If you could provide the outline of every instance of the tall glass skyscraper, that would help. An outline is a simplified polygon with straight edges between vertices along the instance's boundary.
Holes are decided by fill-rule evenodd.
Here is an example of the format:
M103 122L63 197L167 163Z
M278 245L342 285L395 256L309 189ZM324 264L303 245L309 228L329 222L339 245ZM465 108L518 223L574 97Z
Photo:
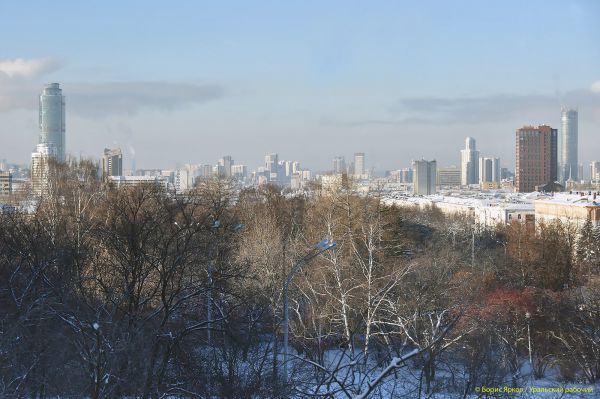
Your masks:
M465 186L472 184L479 184L479 171L478 167L479 157L479 151L476 150L476 140L468 136L465 140L465 149L461 150L461 184Z
M50 146L54 146L56 153L56 159L62 162L65 161L65 101L58 83L50 83L45 86L40 95L39 102L39 121L40 129L39 144L45 144Z
M561 117L562 128L561 135L561 153L562 179L564 182L570 178L576 181L580 179L579 173L578 154L578 111L574 109L562 108Z

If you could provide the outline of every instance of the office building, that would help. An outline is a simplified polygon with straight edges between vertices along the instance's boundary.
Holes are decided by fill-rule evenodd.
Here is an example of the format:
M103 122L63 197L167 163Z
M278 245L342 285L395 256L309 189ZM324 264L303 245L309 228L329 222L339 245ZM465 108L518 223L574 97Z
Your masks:
M497 183L498 188L500 186L501 176L500 162L499 158L480 157L479 162L479 169L480 185L485 183L488 187L490 185L486 183Z
M265 156L265 175L268 179L269 182L278 183L279 174L278 172L280 171L278 153L273 153Z
M120 148L115 149L111 149L105 148L101 159L102 175L103 179L105 179L109 176L119 176L123 175L123 170L122 165L123 159L122 152Z
M362 153L355 153L354 156L354 174L357 179L360 179L365 178L365 154L361 152Z
M300 164L298 161L293 161L292 164L292 175L300 172L301 171Z
M465 140L465 149L461 150L461 185L466 186L472 184L479 184L479 168L478 170L479 153L476 149L476 141L471 137L467 137Z
M412 183L413 181L413 169L411 168L404 168L400 170L400 182L405 183Z
M557 147L558 135L557 130L545 125L541 125L537 127L529 126L525 126L516 130L516 150L515 189L519 192L532 192L537 190L539 186L552 185L557 181Z
M12 174L8 171L0 171L0 196L3 195L10 195L12 192Z
M50 83L44 87L39 98L39 123L40 129L39 144L54 146L55 150L52 156L61 162L65 162L65 101L58 83Z
M346 169L345 160L343 156L338 156L333 158L333 172L336 174L346 173Z
M593 183L600 183L600 161L592 161L590 165L590 181Z
M109 176L107 180L117 188L132 186L147 185L155 185L164 189L168 189L169 181L169 177L162 175L158 175L156 176Z
M437 185L441 187L457 187L461 185L461 169L454 167L439 168L437 172Z
M221 178L225 177L225 167L222 165L218 163L217 164L213 166L213 173L211 173L215 176L221 177Z
M198 166L195 172L195 177L204 178L209 178L213 176L213 166L209 164L203 164Z
M578 150L578 110L566 108L563 107L561 111L561 163L562 169L561 176L563 181L570 179L576 181L581 179L584 177L579 175Z
M273 153L265 156L265 169L270 173L277 173L279 161L277 153Z
M424 160L417 160L412 162L413 170L413 193L416 195L430 195L436 193L437 169L437 165L436 160L428 161Z
M232 177L236 178L237 179L245 179L247 175L247 165L243 165L239 164L241 165L232 165L231 170Z
M231 177L232 175L232 171L231 169L234 162L231 155L227 155L225 156L219 160L218 165L222 167L220 170L219 175L222 176L227 177Z
M32 153L31 170L31 185L34 194L40 196L47 195L50 189L51 175L51 160L57 158L57 154L55 146L51 144L38 144L35 152Z

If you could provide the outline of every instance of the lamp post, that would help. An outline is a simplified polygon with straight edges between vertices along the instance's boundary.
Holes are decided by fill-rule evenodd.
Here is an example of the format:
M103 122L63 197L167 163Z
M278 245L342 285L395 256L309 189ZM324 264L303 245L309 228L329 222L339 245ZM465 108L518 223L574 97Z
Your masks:
M288 302L288 288L294 276L300 269L303 264L316 257L326 251L336 246L336 242L325 238L318 243L293 266L284 283L283 291L284 301L283 317L284 349L284 374L286 381L288 376L287 364L288 356L288 343L289 325Z
M528 343L529 360L531 369L533 374L532 352L531 340L530 327L530 323L531 313L528 311L526 311L525 315L527 322Z

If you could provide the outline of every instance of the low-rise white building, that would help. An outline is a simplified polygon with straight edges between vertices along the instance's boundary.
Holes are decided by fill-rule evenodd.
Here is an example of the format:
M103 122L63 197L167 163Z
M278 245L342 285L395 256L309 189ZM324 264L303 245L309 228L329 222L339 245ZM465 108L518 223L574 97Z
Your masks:
M536 224L543 221L548 222L558 220L565 224L569 224L579 228L582 227L586 220L591 220L593 225L600 226L600 195L596 192L591 192L566 193L560 193L550 196L542 197L534 201L535 206Z
M407 195L388 195L384 200L385 204L403 206L417 206L422 209L434 206L447 216L463 216L471 218L481 229L492 229L500 225L508 224L514 221L525 223L533 223L535 219L535 213L533 201L537 197L537 193L524 195L511 193L496 193L488 195L476 195L467 192L448 195L413 196Z
M132 186L144 184L155 184L162 187L167 188L169 182L168 177L164 176L109 176L108 181L113 184L118 188L125 186Z

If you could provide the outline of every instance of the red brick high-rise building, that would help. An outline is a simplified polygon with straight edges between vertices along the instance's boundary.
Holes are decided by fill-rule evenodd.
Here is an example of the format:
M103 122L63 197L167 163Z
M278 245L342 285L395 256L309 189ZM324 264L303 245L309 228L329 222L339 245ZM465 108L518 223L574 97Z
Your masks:
M525 126L516 130L516 157L515 180L515 190L518 192L530 192L535 191L537 186L552 184L557 181L558 163L557 155L558 139L557 129L554 129L546 125L541 125L537 127L529 126Z

